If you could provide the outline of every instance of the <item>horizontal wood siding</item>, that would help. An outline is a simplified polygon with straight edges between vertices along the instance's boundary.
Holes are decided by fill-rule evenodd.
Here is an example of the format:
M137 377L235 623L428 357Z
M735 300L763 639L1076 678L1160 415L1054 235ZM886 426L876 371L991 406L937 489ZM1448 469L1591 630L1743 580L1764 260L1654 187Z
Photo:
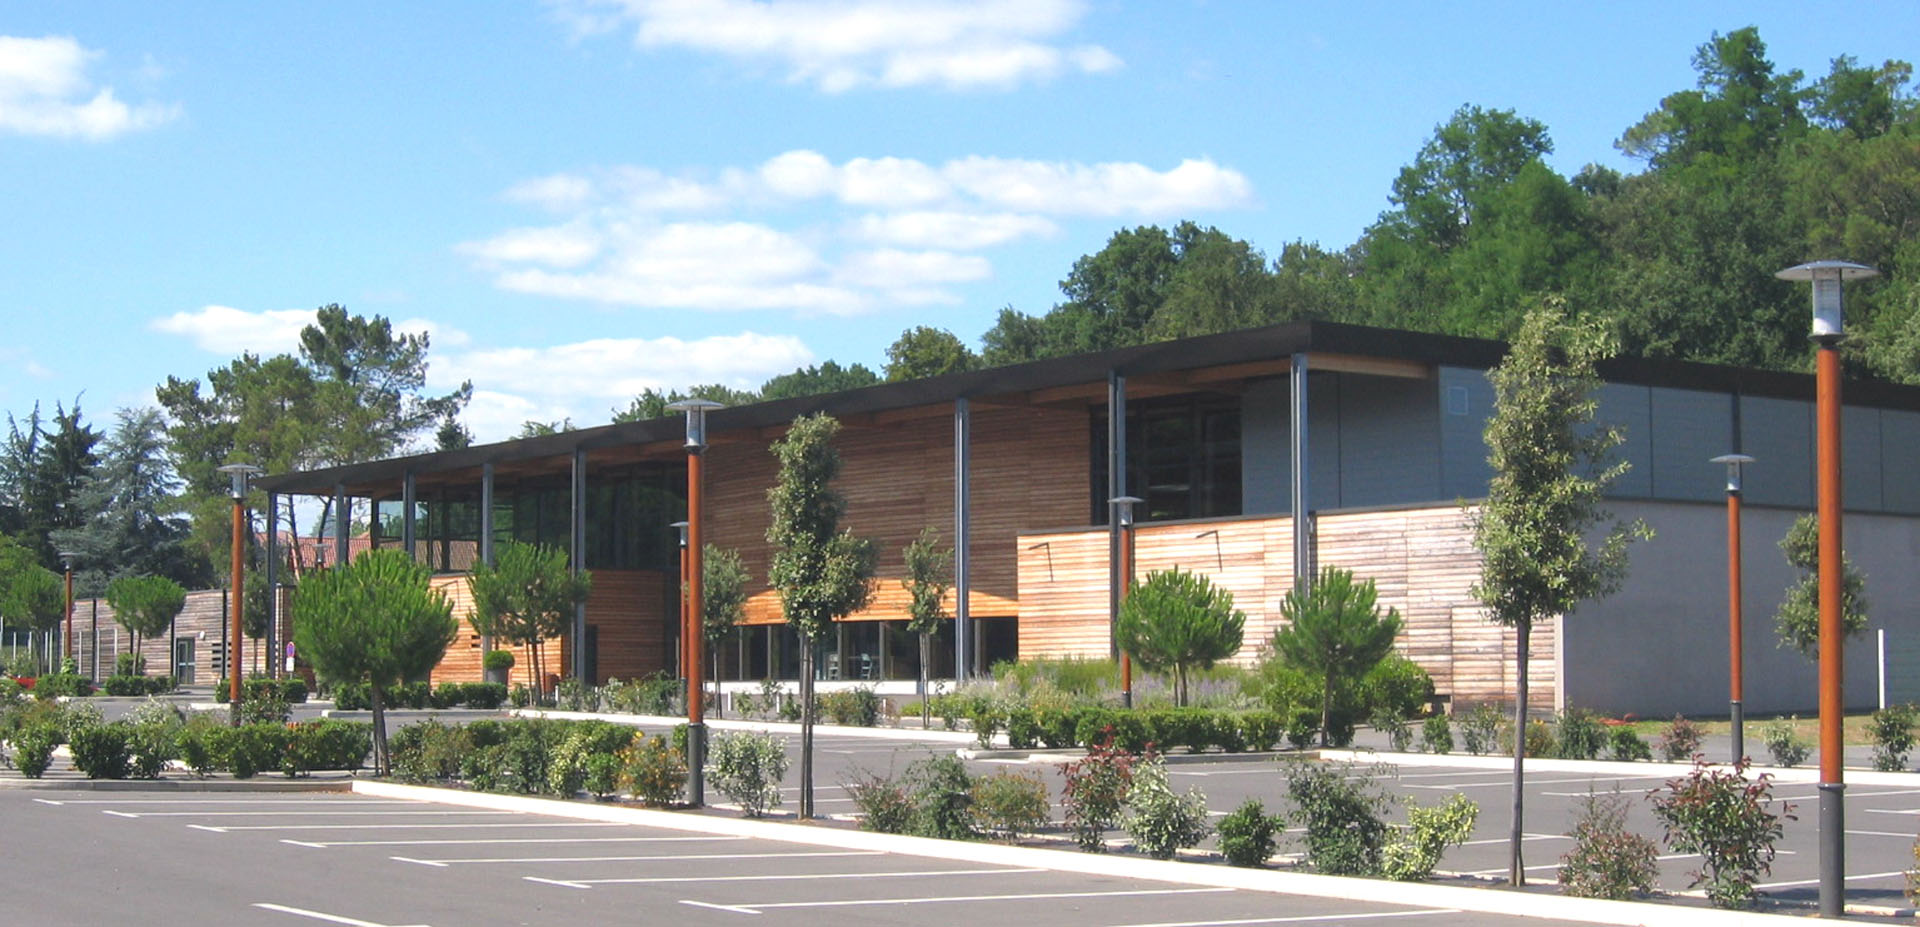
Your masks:
M675 662L668 648L666 612L670 603L668 583L673 577L657 571L595 570L593 574L593 586L586 612L587 623L595 629L597 646L596 683L603 683L609 678L632 679L667 670Z

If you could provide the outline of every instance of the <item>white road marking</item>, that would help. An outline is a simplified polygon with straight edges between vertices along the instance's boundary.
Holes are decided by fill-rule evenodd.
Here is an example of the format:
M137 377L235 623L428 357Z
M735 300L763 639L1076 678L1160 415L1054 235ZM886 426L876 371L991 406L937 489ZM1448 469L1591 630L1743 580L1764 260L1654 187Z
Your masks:
M44 804L58 806L66 804L66 801L44 799L42 798L35 798L33 801Z
M126 818L139 818L141 815L134 813L115 810L105 810L102 814Z
M1820 878L1757 884L1753 888L1762 889L1814 885L1819 884ZM1907 870L1896 870L1898 871L1851 875L1845 877L1845 881L1863 880L1907 875Z
M682 899L679 903L687 905L742 914L759 915L760 911L750 909L738 906L712 903L686 899Z
M1554 840L1570 840L1575 839L1568 835L1540 834L1523 834L1523 841ZM1468 841L1458 845L1465 846L1500 844L1510 843L1510 838L1505 837Z
M1430 915L1462 913L1460 909L1426 909L1422 910L1322 915L1311 915L1225 920L1218 920L1122 925L1122 927L1237 927L1241 925L1295 923L1426 916Z
M1621 776L1576 778L1526 782L1528 789L1541 785L1636 781L1667 781L1668 776ZM1430 790L1452 790L1464 788L1477 788L1510 787L1510 781L1498 781L1496 782L1464 783L1452 783L1433 785L1414 784L1406 786L1408 788ZM1567 793L1545 792L1540 794L1559 797L1584 797L1587 792Z
M882 850L772 853L710 854L566 857L480 858L424 859L399 856L389 857L394 860L442 867L453 864L516 863L520 864L637 861L655 860L662 861L739 859L778 859L808 857L846 857L883 855Z
M258 810L222 811L156 811L128 812L108 810L102 813L130 817L169 817L300 816L415 816L432 815L455 816L523 816L523 812L479 810L337 811L280 811Z
M698 841L702 840L721 841L745 840L749 838L733 836L716 836L712 837L625 837L603 838L492 838L338 841L314 842L281 839L282 843L321 848L344 846L463 845L482 844L537 843L547 844L560 843L581 843Z
M1848 830L1845 835L1854 836L1866 836L1896 838L1906 840L1914 840L1916 836L1914 833Z
M994 895L915 897L883 899L860 899L790 902L753 903L730 906L725 906L683 899L680 903L753 914L758 914L770 909L924 904L1036 900L1072 898L1092 898L1213 893L1229 893L1236 890L1228 888L1190 888L1180 889L1031 893Z
M417 801L397 799L357 799L349 798L327 799L288 799L270 798L230 799L73 799L61 801L34 799L51 804L69 804L78 805L99 804L122 805L233 805L259 804L292 805L312 804L349 805L421 805Z
M229 833L228 828L218 826L195 824L190 824L186 827L193 829L216 833Z
M269 903L255 903L253 907L344 925L351 927L387 927L378 923L292 907ZM426 927L426 925L413 925L413 927Z
M937 870L803 874L767 874L724 876L642 877L569 880L576 887L609 884L697 883L722 882L777 881L790 881L913 877L918 876L955 876L1017 874L1051 871L1037 868L1009 868L1001 869ZM525 880L546 882L550 880L527 876Z
M1478 876L1506 874L1510 871L1508 867L1499 867L1501 868L1472 871L1461 874ZM1657 856L1655 860L1664 861L1699 857L1700 854L1689 853L1687 854L1673 854ZM1523 870L1530 872L1535 871L1556 870L1561 868L1561 863L1528 866Z
M629 827L633 825L618 822L537 822L533 823L439 823L395 824L317 824L295 825L225 825L223 829L233 831L328 830L391 829L440 829L451 828L472 829L497 828L574 827Z
M590 886L576 882L535 877L522 877L529 881L543 883L563 887L583 890L590 889Z

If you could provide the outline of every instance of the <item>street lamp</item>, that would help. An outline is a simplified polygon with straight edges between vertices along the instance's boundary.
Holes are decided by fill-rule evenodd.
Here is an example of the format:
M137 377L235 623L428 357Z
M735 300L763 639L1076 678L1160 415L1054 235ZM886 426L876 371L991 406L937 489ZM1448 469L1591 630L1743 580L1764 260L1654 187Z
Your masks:
M1842 281L1877 276L1873 268L1849 262L1826 260L1799 265L1777 272L1776 278L1812 282L1812 339L1818 347L1816 368L1818 525L1820 780L1818 805L1820 845L1819 907L1821 917L1841 918L1844 904L1844 783L1843 778L1842 603L1841 370L1838 347L1843 335Z
M688 671L687 678L689 797L690 804L697 807L704 803L704 762L706 739L704 716L702 666L703 622L702 549L702 459L706 444L706 413L724 407L720 402L694 398L669 404L668 409L686 412L687 486L687 527L685 532L686 614L685 625L689 633L684 651Z
M1117 603L1123 603L1132 582L1133 573L1134 527L1133 506L1146 501L1138 497L1120 496L1109 500L1109 504L1117 510L1117 522L1120 527L1119 568L1116 573L1118 585L1114 598ZM1125 708L1132 708L1132 677L1130 655L1122 649L1119 655L1121 677L1122 703ZM1117 611L1114 617L1116 635L1118 618Z
M687 605L688 579L687 569L688 563L688 534L689 522L683 520L670 524L678 533L678 573L680 594L677 598L679 605L678 617L679 626L679 678L683 684L689 676L687 668L687 652L690 630Z
M80 554L72 551L59 551L58 556L62 562L64 573L65 601L65 643L63 654L66 659L71 660L75 658L74 647L73 608L74 601L73 590L73 564Z
M245 516L245 498L250 478L265 471L247 463L232 463L217 468L218 472L228 473L231 479L232 518L231 591L230 621L231 633L227 662L232 723L237 726L241 716L241 705L243 696L241 656L244 600Z
M1741 561L1741 522L1742 466L1755 460L1749 455L1734 453L1712 458L1710 462L1725 465L1727 472L1726 486L1728 529L1730 685L1730 714L1732 741L1732 762L1739 763L1744 757L1742 584Z

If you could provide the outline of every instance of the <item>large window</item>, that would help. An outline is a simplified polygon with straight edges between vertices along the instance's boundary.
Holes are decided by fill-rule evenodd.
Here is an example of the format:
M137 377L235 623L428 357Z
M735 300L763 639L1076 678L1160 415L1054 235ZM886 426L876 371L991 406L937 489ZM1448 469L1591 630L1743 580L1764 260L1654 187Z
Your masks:
M668 466L647 466L611 473L589 474L586 498L586 568L677 570L678 539L672 523L684 518L684 469ZM518 541L571 551L571 493L566 477L502 484L496 488L493 521L495 542ZM415 528L418 558L438 572L468 571L478 556L480 514L477 496L456 497L426 494L417 502ZM387 499L378 503L381 546L400 546L403 508L399 500Z
M1242 503L1241 484L1240 417L1238 402L1234 398L1189 396L1133 401L1127 404L1127 494L1146 500L1135 512L1140 521L1240 515ZM1103 408L1094 412L1092 426L1091 523L1107 522L1106 448L1107 417Z

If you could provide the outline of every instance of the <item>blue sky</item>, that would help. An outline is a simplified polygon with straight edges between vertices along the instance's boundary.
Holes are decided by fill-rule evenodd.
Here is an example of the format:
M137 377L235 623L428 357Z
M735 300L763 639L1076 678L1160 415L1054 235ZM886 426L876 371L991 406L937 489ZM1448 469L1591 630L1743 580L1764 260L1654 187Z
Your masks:
M718 381L741 387L825 358L881 368L886 346L911 325L934 325L975 341L1003 306L1042 313L1071 264L1124 226L1196 219L1274 253L1296 238L1344 248L1386 207L1390 181L1437 125L1463 104L1513 109L1550 127L1562 173L1595 161L1634 171L1611 142L1668 93L1694 85L1690 53L1715 32L1758 25L1777 67L1821 75L1839 53L1870 61L1920 57L1920 14L1911 3L1312 4L1279 2L574 0L558 2L111 3L9 0L0 16L0 409L18 414L82 394L91 419L104 424L114 408L147 403L166 375L199 376L242 352L289 352L316 305L335 303L433 333L433 384L475 383L468 423L483 440L509 436L525 418L599 424L640 390Z

